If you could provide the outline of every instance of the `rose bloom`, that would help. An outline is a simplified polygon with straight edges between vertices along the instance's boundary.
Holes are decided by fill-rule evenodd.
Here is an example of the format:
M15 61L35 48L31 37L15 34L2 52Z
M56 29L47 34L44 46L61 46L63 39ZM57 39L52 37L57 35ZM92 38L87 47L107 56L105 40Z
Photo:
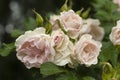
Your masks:
M89 66L93 64L97 64L98 60L97 58L101 50L102 44L98 41L94 41L96 40L92 39L92 36L88 34L86 34L82 36L79 41L75 44L74 49L74 53L76 56L76 60L79 62L77 63L84 64L87 66Z
M57 23L56 20L59 19L59 15L51 15L50 18L50 23L54 26L53 29L55 30L59 28Z
M57 30L53 31L51 35L52 39L52 43L54 47L55 51L55 54L52 62L56 64L56 65L63 66L69 63L71 63L71 61L70 56L73 51L73 45L71 41L70 43L69 37L66 35L59 29L60 30Z
M120 11L120 0L113 0L114 3L118 4L118 11Z
M116 45L120 45L120 20L116 23L118 24L114 27L112 29L111 33L109 37L113 44Z
M52 20L59 19L61 23L61 25L63 26L68 35L72 38L75 39L79 36L79 31L80 31L82 25L82 18L72 10L70 10L66 12L61 12L61 14L59 15L59 17L58 16L53 16L50 18L50 22L52 22L52 25L54 23L54 25L53 26L54 28L53 29L58 29L59 27L58 25L55 25L56 23L54 23L55 21Z
M15 44L17 53L17 57L20 61L24 63L27 68L31 68L34 67L39 68L41 64L50 60L50 57L53 53L54 55L54 50L51 45L51 40L50 36L45 34L45 29L41 27L42 28L37 28L33 31L26 31L25 34L24 34L17 38Z
M80 32L80 36L84 34L89 34L93 36L93 39L100 41L103 39L105 32L104 34L104 29L103 28L98 25L100 25L100 21L97 19L86 19L88 20L84 20L83 23L84 23Z

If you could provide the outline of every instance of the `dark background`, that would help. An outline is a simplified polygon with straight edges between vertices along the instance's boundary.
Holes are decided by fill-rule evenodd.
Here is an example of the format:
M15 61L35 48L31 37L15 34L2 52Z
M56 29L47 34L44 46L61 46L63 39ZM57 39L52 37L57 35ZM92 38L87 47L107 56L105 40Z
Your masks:
M34 17L34 15L32 11L32 9L34 9L44 17L49 12L54 13L52 12L57 12L58 8L59 10L60 8L65 1L66 0L0 0L0 47L2 43L3 42L8 43L12 41L14 41L14 39L12 39L9 33L10 33L12 29L17 28L23 27L23 24L26 18L30 16L33 17ZM34 77L34 74L31 72L34 72L34 69L32 69L28 70L16 57L16 53L14 52L9 55L10 56L4 57L0 56L0 80L38 80L36 79L32 78ZM91 6L89 2L93 0L73 0L74 5L73 6L73 10L77 11L78 10L82 8L87 9L89 5L90 6ZM39 79L39 80L43 80L41 79L43 78Z

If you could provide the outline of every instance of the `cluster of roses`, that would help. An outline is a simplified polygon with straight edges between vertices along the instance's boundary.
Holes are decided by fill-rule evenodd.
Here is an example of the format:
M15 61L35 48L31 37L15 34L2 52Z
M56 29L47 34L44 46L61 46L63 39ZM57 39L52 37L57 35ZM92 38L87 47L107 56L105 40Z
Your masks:
M72 10L70 10L65 12L65 11L60 13L60 15L54 15L50 16L50 21L53 27L52 31L50 34L46 34L45 31L47 30L43 27L37 28L35 30L31 31L26 31L25 34L24 34L17 38L15 43L17 54L17 58L24 63L27 68L31 68L33 67L40 68L40 65L46 62L52 62L57 65L59 66L63 66L67 64L71 67L74 67L75 64L83 64L87 66L89 66L93 64L97 64L98 60L98 56L101 50L102 45L101 42L104 36L104 31L102 27L100 27L100 23L99 20L95 19L87 19L85 20L83 19L77 14ZM58 21L59 19L60 24L59 26ZM62 28L61 30L60 26L61 24ZM118 37L120 36L115 35Z

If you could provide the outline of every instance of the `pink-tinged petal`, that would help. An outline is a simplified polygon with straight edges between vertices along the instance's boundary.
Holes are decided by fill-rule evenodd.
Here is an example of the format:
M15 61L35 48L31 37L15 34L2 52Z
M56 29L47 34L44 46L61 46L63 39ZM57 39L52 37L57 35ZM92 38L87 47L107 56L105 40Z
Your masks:
M23 35L22 35L23 43L16 46L17 47L16 51L17 49L17 57L20 61L24 63L26 67L30 69L30 68L34 67L39 68L41 64L42 64L50 60L51 55L53 54L54 50L51 44L51 40L50 36L45 34L44 32L44 29L42 28L38 29L36 29L33 31L27 32L27 37L28 36L29 36L26 41L25 39L24 41L23 37L26 39L25 36L26 38L26 33ZM22 41L22 40L18 40L22 38L19 38L18 37L17 41ZM43 30L42 32L38 32L42 30ZM32 36L30 35L28 35L28 34L32 34Z
M101 50L102 44L98 41L94 41L96 40L92 39L92 36L88 34L84 34L86 35L83 35L80 39L75 45L74 51L76 56L76 60L79 62L77 63L84 64L87 66L91 66L90 65L98 63L97 62L97 58Z

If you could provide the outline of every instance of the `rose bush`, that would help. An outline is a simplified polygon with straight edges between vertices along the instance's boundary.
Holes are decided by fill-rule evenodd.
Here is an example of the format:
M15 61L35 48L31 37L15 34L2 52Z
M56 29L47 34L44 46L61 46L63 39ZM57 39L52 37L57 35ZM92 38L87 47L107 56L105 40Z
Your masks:
M116 4L115 4L114 5L112 0L94 0L91 5L90 7L85 5L86 7L75 12L71 10L72 6L72 4L71 0L66 0L65 4L62 6L60 10L61 10L60 14L56 15L54 14L49 17L51 18L47 18L45 15L43 19L41 15L39 15L34 9L33 11L36 15L36 22L35 20L31 18L27 20L24 28L23 31L18 29L13 31L11 35L14 39L17 37L14 47L14 42L9 44L3 44L3 46L0 50L0 55L5 56L6 56L14 50L16 45L17 58L24 63L26 67L30 69L30 68L35 67L35 68L40 68L40 71L38 69L34 69L36 72L34 73L33 73L37 80L41 79L43 80L41 76L44 76L46 80L50 79L55 80L120 80L120 19L120 15L116 8L118 8ZM114 4L115 3L117 3L120 8L119 1L120 0L114 0ZM116 26L114 28L113 26L115 21L118 21ZM31 31L26 31L25 33L25 30L33 29L36 28L35 30ZM37 28L37 26L42 26L44 27ZM40 73L39 75L38 71L37 73L38 70ZM95 19L92 18L97 18ZM113 44L110 43L112 42Z
M100 42L98 41L101 41L104 35L104 31L100 26L99 28L100 23L99 20L91 19L87 19L83 21L81 17L80 17L72 10L68 10L70 11L63 12L58 16L59 15L54 15L50 17L50 21L53 27L51 34L46 34L44 28L37 28L33 31L28 31L23 35L22 35L16 39L16 43L15 44L17 48L16 47L17 55L18 59L22 61L25 64L27 68L35 67L39 68L41 64L45 63L46 62L52 62L57 65L62 66L66 66L64 65L68 64L73 67L74 67L74 60L75 60L80 64L84 64L87 66L89 66L93 64L97 64L97 58L99 54L101 46L102 46ZM59 25L56 20L60 20L60 23L63 27L66 32L67 30L67 33L64 33L61 28L58 27L61 25ZM70 38L74 38L75 40L73 43ZM80 39L79 40L76 38L80 37Z

